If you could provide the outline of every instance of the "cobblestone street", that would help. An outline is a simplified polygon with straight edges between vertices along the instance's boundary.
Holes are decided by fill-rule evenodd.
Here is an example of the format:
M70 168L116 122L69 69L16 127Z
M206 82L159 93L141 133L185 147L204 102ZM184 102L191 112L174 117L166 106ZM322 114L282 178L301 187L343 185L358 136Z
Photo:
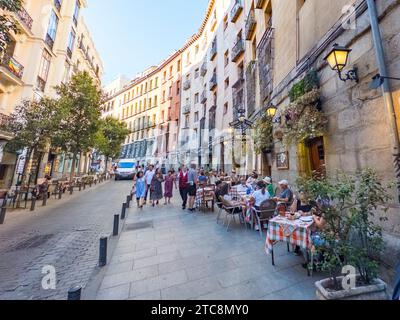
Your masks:
M247 230L238 224L232 223L232 228L228 233L225 226L216 223L216 213L190 213L181 210L177 197L173 205L157 208L145 207L143 211L132 209L125 223L124 228L97 295L97 299L168 300L178 300L197 299L208 300L225 299L230 300L252 299L274 300L286 299L315 300L315 288L314 283L324 277L320 273L308 278L306 270L301 267L302 258L287 252L286 244L276 244L276 267L271 266L271 257L266 255L264 248L265 238L261 238L258 232Z
M98 262L98 254L99 238L104 235L111 235L114 214L120 213L122 203L131 189L131 182L118 182L110 181L81 192L76 192L71 196L67 195L61 200L51 199L47 207L41 208L39 204L37 210L32 213L27 210L13 211L7 212L5 224L0 226L0 299L66 299L69 288L74 285L86 286ZM56 290L43 290L41 284L43 275L42 268L47 265L56 267L57 285Z

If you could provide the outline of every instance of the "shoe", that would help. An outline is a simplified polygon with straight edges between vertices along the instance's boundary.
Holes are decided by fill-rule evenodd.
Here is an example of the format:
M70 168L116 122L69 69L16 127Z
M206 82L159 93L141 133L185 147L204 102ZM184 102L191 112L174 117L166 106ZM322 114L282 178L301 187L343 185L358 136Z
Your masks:
M186 206L182 206L182 210L186 210Z

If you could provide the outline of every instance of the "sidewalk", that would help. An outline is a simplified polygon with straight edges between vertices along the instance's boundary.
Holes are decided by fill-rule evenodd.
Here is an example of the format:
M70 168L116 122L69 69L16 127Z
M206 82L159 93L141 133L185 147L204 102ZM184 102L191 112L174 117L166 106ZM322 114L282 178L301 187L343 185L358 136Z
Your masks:
M97 295L97 300L158 300L170 300L203 299L207 300L226 299L230 300L251 299L271 300L276 299L315 299L314 282L324 277L316 274L313 278L308 277L306 270L301 267L302 259L288 252L285 244L277 244L276 249L276 267L271 266L271 258L264 253L264 241L256 231L245 230L243 226L232 224L232 230L226 233L226 228L216 223L216 213L191 213L181 210L177 201L174 204L157 208L145 207L143 211L131 209L113 256L108 265Z

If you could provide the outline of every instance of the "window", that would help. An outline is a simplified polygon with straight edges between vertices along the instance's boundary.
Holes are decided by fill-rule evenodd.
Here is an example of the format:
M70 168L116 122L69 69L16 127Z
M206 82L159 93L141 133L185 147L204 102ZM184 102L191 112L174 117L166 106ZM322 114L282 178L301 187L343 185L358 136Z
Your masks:
M199 120L199 112L195 112L194 117L194 122L198 122Z
M194 101L195 99L195 104L199 103L199 93L196 93L195 96Z
M162 96L162 99L164 103L166 100L166 92L164 89Z
M180 72L181 70L181 61L180 59L177 63L177 72Z
M229 24L228 20L228 16L227 14L224 18L224 31L227 29Z
M198 67L195 71L194 77L196 80L199 76L199 69Z
M150 90L154 89L153 88L153 80L150 80Z
M166 81L167 77L167 71L164 71L163 77L164 83Z
M53 48L56 36L58 25L59 19L53 9L51 12L50 20L45 40L49 47L52 48Z
M68 44L67 52L69 57L71 58L74 47L76 36L76 34L74 30L71 30L69 37Z
M50 67L51 55L45 50L44 49L42 56L42 58L38 75L38 79L37 84L38 88L43 92L44 92L47 80Z
M79 14L80 10L80 5L78 1L76 1L75 6L74 14L73 16L73 20L76 27L78 23Z
M171 78L173 75L173 66L170 66L169 74Z
M185 118L185 123L184 121L185 125L185 128L189 128L189 122L190 118L189 120L189 115L186 115Z
M178 96L180 94L180 90L181 82L179 81L177 81L177 90L176 91Z
M63 83L68 83L68 82L70 78L71 66L68 62L69 61L65 61L65 66L63 79Z
M155 80L155 88L158 88L158 76Z
M165 112L163 109L161 116L161 123L164 123L165 121Z
M228 112L228 103L225 103L224 106L223 113L225 116Z
M227 50L224 55L224 66L227 67L229 63L230 59L229 58L229 50Z
M225 81L225 89L226 91L229 87L229 79L228 77Z
M154 98L154 107L156 107L158 103L158 99L157 94Z

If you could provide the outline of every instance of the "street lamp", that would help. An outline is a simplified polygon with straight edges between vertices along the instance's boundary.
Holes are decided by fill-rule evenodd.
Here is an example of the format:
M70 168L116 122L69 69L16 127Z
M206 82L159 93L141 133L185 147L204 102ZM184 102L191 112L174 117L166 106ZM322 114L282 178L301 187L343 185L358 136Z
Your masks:
M328 63L332 70L336 71L339 75L339 79L345 82L349 80L352 81L359 82L359 80L356 67L354 68L343 75L342 71L346 66L348 62L349 55L352 50L334 43L334 45L332 49L324 59Z
M239 109L238 112L238 119L230 123L229 125L232 129L232 132L234 132L234 129L241 130L242 136L242 146L243 150L245 150L246 142L246 131L253 126L253 122L249 121L251 120L246 119L246 114L245 116L246 110L244 109ZM232 153L234 149L234 136L232 133ZM233 157L234 164L236 163L234 158ZM235 165L237 166L235 167L241 167L239 166Z
M400 78L392 77L380 76L382 75L378 74L373 77L373 80L370 85L370 89L374 90L379 88L380 87L384 84L385 79L398 80L400 80Z

